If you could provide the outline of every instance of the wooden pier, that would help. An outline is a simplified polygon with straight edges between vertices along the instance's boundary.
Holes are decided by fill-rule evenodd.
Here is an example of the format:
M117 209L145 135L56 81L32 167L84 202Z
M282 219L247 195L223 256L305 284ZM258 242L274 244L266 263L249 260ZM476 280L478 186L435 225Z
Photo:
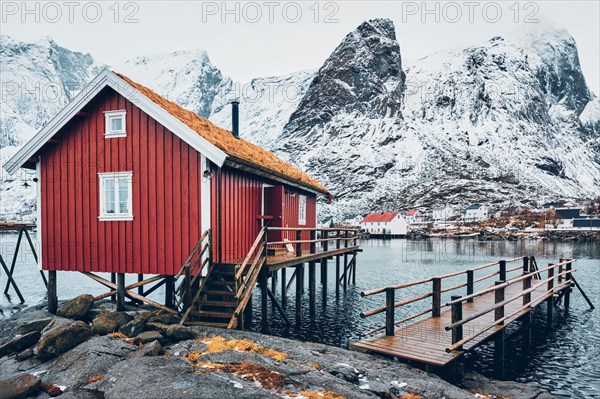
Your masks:
M554 304L564 300L565 309L569 307L572 287L580 288L573 274L577 270L572 268L575 259L562 259L558 263L539 268L534 258L522 257L509 260L502 260L466 270L407 283L361 292L362 296L385 294L385 305L362 313L360 317L367 317L382 313L386 314L386 324L364 334L371 335L385 330L385 333L350 343L350 349L378 354L420 364L433 371L440 371L445 374L464 353L477 347L491 339L495 342L495 357L499 363L503 362L504 335L505 327L516 320L522 320L527 327L531 322L531 311L545 302L548 321L552 322ZM395 319L395 309L424 300L431 300L431 307L399 320ZM396 301L396 293L401 290L430 283L431 289L421 295ZM444 281L464 274L465 282L444 288ZM453 293L464 289L464 295L452 295L449 301L442 302L442 294ZM476 291L475 285L493 279L494 283ZM476 273L485 270L487 274L480 277ZM594 307L581 290L589 305ZM507 269L507 265L519 264ZM489 274L489 268L497 267Z

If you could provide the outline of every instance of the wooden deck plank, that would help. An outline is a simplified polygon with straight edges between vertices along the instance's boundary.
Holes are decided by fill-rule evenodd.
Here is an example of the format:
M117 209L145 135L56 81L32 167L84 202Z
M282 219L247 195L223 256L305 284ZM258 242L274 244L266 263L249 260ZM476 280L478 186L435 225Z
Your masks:
M462 355L462 351L446 352L446 348L451 345L451 331L446 331L445 326L451 324L451 311L447 306L439 317L430 317L419 320L411 324L395 329L395 336L378 335L351 343L351 349L363 350L404 359L443 367ZM495 292L490 292L469 302L463 303L463 318L490 307L495 303ZM504 325L495 326L464 345L464 351L472 349L487 341L513 321L528 312L524 311L506 321ZM494 312L492 311L462 326L465 338L478 332L484 327L494 323ZM522 283L516 283L505 287L505 299L510 298L522 292ZM504 311L507 315L518 311L522 306L522 299L520 298L506 305ZM539 297L546 292L546 286L541 286L531 294L533 298Z

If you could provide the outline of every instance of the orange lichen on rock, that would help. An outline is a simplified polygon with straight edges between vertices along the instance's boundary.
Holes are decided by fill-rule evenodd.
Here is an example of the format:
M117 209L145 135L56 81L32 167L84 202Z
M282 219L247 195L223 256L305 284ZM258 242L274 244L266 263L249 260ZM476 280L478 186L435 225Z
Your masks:
M307 362L307 364L308 364L317 370L321 370L322 368L322 366L317 363L313 362L309 362L311 361Z
M96 376L90 377L84 385L90 384L94 382L98 381L104 378L104 376L102 375L98 375Z
M234 162L244 164L268 172L278 174L290 181L300 183L324 194L328 194L327 189L317 181L295 167L283 161L272 153L241 138L235 138L231 132L217 126L205 119L173 102L168 100L146 87L133 81L124 75L114 72L121 78L141 93L195 132L210 143L229 155Z
M277 389L282 388L285 384L284 377L280 373L272 371L262 366L246 363L242 363L238 364L225 364L220 370L234 374L248 381L260 384L261 387L267 389Z
M345 397L337 393L330 391L302 391L301 393L300 391L300 396L307 399L346 399Z
M197 362L199 357L203 354L203 352L199 350L195 350L185 355L185 358L189 361L193 363L195 363Z
M60 395L63 394L63 390L59 387L51 383L42 383L41 385L41 389L45 392L52 397L55 397Z
M122 339L126 340L130 338L125 335L125 334L118 332L111 332L113 333L109 333L108 336L115 339Z
M216 336L218 337L199 339L206 345L207 349L204 353L214 353L226 350L232 350L242 352L249 352L264 355L278 361L284 360L288 355L282 352L260 346L249 341L237 339L233 339L228 341L224 338L220 336Z

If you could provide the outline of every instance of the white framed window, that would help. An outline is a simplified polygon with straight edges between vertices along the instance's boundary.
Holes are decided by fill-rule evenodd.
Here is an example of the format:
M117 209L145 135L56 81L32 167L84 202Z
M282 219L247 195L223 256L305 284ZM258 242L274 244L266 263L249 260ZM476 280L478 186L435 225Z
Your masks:
M301 225L306 225L306 201L307 199L305 195L299 195L299 209L298 224Z
M132 178L133 172L110 172L106 173L98 173L99 178L100 210L99 220L104 221L118 220L122 221L133 220L132 205Z
M113 111L105 111L105 137L110 138L126 137L126 110L117 110Z

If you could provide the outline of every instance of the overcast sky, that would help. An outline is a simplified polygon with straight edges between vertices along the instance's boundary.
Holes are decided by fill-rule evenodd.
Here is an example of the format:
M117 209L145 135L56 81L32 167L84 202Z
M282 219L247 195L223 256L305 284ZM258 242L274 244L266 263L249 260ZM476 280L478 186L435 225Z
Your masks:
M403 60L419 58L442 49L461 47L486 40L493 36L505 34L526 24L536 24L538 20L559 25L567 29L577 41L581 63L589 85L596 94L600 93L600 0L586 1L497 1L417 2L368 1L305 1L289 2L267 1L245 2L198 1L68 2L29 2L24 10L22 1L2 1L2 33L27 41L50 35L59 45L72 50L91 53L96 60L115 66L132 57L176 50L203 49L207 51L213 63L234 80L245 81L255 77L279 75L305 69L318 68L344 37L364 20L381 16L394 20Z

